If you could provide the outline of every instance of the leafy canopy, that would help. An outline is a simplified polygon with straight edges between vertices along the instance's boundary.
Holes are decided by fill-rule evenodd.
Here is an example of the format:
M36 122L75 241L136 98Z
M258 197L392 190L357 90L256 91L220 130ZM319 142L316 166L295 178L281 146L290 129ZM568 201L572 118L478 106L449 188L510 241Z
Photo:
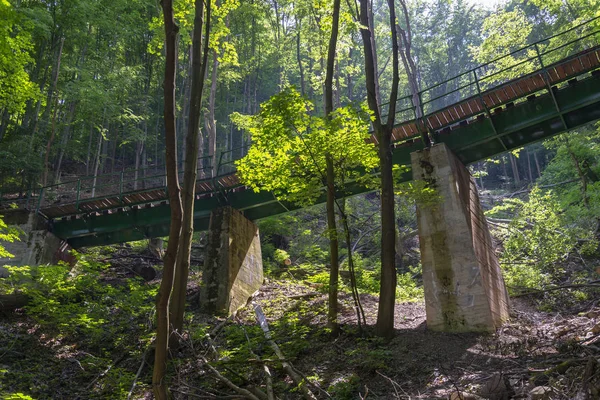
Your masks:
M33 49L31 35L28 29L32 27L31 23L15 10L7 0L0 0L0 20L4 22L0 26L0 109L4 109L11 113L19 113L24 110L26 102L39 96L39 88L31 81L26 69L29 64L33 62L30 53Z
M259 114L255 116L246 116L235 113L231 116L232 121L251 136L252 144L247 156L237 162L238 172L241 180L256 191L271 191L280 200L288 201L301 205L313 204L323 191L325 177L326 155L331 155L334 165L336 188L343 188L347 182L363 182L366 178L366 173L378 165L378 160L375 148L371 143L367 143L369 126L368 121L369 115L364 106L358 110L349 106L337 109L331 114L329 119L312 115L315 106L297 92L294 88L290 87L262 104Z

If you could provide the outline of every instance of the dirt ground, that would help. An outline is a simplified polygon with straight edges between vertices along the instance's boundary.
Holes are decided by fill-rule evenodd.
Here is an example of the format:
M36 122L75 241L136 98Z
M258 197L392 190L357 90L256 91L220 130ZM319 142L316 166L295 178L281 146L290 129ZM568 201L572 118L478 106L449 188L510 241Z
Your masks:
M576 314L548 313L536 311L532 302L525 299L513 299L511 320L493 335L439 333L427 330L424 303L403 303L396 306L396 333L393 339L386 341L372 337L377 311L377 298L369 295L360 296L367 319L367 326L362 334L358 329L352 299L348 294L342 294L340 299L342 332L337 338L316 333L326 324L325 313L321 312L326 305L326 294L316 294L310 286L287 284L273 282L266 285L253 300L264 309L270 324L287 317L297 309L300 322L311 329L308 339L310 346L298 354L293 361L295 367L307 376L317 376L319 386L329 392L332 398L381 399L438 399L459 398L519 399L532 398L531 390L547 392L539 399L599 399L600 367L596 364L600 354L600 309L590 304L590 309ZM235 324L255 324L251 306L239 312ZM334 389L341 382L345 382L355 390L338 397ZM293 341L288 337L281 337L279 342Z

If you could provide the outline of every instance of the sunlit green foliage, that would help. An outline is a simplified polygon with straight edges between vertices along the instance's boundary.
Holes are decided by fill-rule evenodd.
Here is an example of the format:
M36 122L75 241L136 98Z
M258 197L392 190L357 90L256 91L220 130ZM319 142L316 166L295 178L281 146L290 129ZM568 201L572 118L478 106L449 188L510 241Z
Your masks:
M471 50L473 57L478 63L483 64L494 61L490 66L478 71L482 89L486 89L500 82L515 78L524 74L531 72L540 66L533 61L526 61L536 55L536 51L532 48L511 55L505 56L510 52L525 46L528 42L528 38L532 30L532 25L521 10L516 9L512 11L503 11L491 14L484 20L482 30L483 41L478 47L472 46Z
M27 68L33 61L30 53L33 49L33 45L30 31L33 27L32 23L21 14L17 12L8 0L0 0L0 35L0 109L6 110L13 115L23 111L28 100L38 98L40 89L30 79Z
M516 199L506 199L502 205L498 206L487 212L488 216L511 218L507 226L499 225L500 235L503 240L503 251L500 261L505 273L506 282L510 289L531 288L538 288L560 279L565 267L562 263L570 253L576 251L584 252L594 250L597 244L593 238L591 232L577 227L567 225L560 205L557 200L556 196L551 193L543 193L540 189L534 188L527 201ZM577 251L578 240L587 240L586 245Z
M256 191L271 191L279 199L303 205L311 204L322 195L324 185L325 163L325 154L332 154L336 176L336 187L343 192L345 183L360 180L364 175L364 170L368 171L378 164L374 146L365 141L368 137L368 115L364 109L358 110L351 107L340 108L333 112L330 121L324 118L311 115L313 104L304 98L293 88L288 88L262 104L260 113L255 116L232 115L232 120L239 126L246 130L252 139L252 144L247 156L237 162L238 172L241 180Z
M31 299L26 307L28 315L32 316L40 325L63 336L77 337L82 343L98 343L108 336L114 339L110 346L120 346L130 339L122 335L136 326L140 331L144 329L153 310L156 288L145 284L137 279L130 279L119 285L112 285L102 281L107 265L90 260L80 255L77 265L71 269L67 264L36 266L6 267L10 273L10 277L0 283L2 291L6 293L18 292L26 295Z
M571 132L567 135L544 141L544 147L555 152L554 156L543 173L540 181L540 185L558 184L553 190L556 194L568 223L575 224L590 230L596 229L600 215L600 128L590 128Z
M21 232L17 228L13 227L7 225L0 216L0 257L4 258L7 257L11 258L15 256L10 253L2 246L2 242L7 242L12 243L20 239Z

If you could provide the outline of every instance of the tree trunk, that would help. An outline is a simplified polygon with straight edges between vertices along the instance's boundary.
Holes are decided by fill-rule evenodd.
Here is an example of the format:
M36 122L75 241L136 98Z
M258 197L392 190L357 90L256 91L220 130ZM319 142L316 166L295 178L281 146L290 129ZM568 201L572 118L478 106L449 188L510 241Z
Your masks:
M528 148L526 148L527 160L528 174L530 183L533 183L533 177L531 165L531 160L530 153Z
M303 67L301 57L301 24L302 20L297 18L297 27L296 50L296 55L299 69L300 81L300 87L302 96L305 96L305 83Z
M541 171L540 164L538 160L537 152L535 152L533 153L536 167L537 175L538 178L541 177Z
M48 164L49 156L52 144L54 140L55 134L55 129L56 115L58 106L58 102L54 100L54 109L52 119L52 125L51 134L49 139L47 143L44 161L44 170L42 182L42 186L46 186L49 166ZM53 96L54 92L56 89L58 81L60 68L62 53L64 42L64 37L62 37L60 43L60 47L58 53L57 62L52 87L48 97L49 99L49 104L47 109L50 110L51 105L53 97L57 98L57 96Z
M177 144L175 110L176 106L175 93L178 27L174 21L172 0L162 0L163 15L165 28L165 47L166 51L164 89L165 154L167 169L167 183L170 206L170 220L169 241L164 261L163 275L156 302L157 324L157 332L155 344L155 356L152 381L154 395L157 400L167 400L169 395L165 379L166 375L168 356L168 346L170 329L169 318L169 301L174 281L175 270L182 222L182 209L177 164Z
M518 164L515 156L511 153L509 153L510 162L514 180L514 184L517 185L520 183L520 177L518 168Z
M91 157L92 142L93 136L93 123L91 123L90 126L90 130L88 140L88 146L86 160L85 166L86 166L85 172L86 176L89 175L89 165Z
M369 29L361 29L365 61L365 71L368 101L369 106L374 116L373 125L379 144L379 151L381 178L381 213L382 227L381 274L380 295L376 331L376 335L389 337L393 335L396 282L395 259L395 216L392 166L391 135L394 119L399 80L398 63L398 43L395 26L395 11L394 2L389 0L392 43L393 67L393 75L387 124L382 123L377 96L375 60L373 44L373 32ZM370 27L368 0L360 0L360 22L363 27Z
M102 131L100 131L99 136L97 150L94 164L94 168L92 185L91 198L95 197L95 192L97 179L99 168L101 161L101 150L104 138Z
M210 156L210 163L212 170L211 176L214 177L219 173L218 169L217 160L216 135L215 106L217 83L217 72L219 64L217 51L213 50L213 58L211 74L211 86L209 96L209 100L208 109L205 117L205 121L208 143L207 155Z
M326 154L326 169L327 199L326 203L328 228L330 245L330 265L328 320L328 326L332 331L333 334L338 334L339 327L337 320L337 306L338 288L339 270L338 237L335 215L335 175L333 160L330 154ZM339 26L340 6L341 0L334 0L333 6L332 27L328 50L325 84L325 113L328 120L333 110L333 79L337 41Z
M203 24L204 8L204 0L196 0L193 36L192 61L192 83L187 134L186 135L186 161L184 175L182 198L183 202L183 216L181 232L182 236L180 240L172 299L169 311L173 330L178 332L182 331L191 252L193 231L195 188L197 173L199 145L198 136L202 97L208 53L210 27L211 1L207 0L205 22ZM204 54L202 54L202 33L203 25L205 26L204 47ZM177 342L177 337L175 334L171 342L174 346Z
M60 171L63 158L70 136L71 132L71 127L73 120L75 112L76 106L76 102L72 102L69 108L69 114L66 121L62 139L60 145L58 158L55 165L55 172L54 183L58 183L60 176Z

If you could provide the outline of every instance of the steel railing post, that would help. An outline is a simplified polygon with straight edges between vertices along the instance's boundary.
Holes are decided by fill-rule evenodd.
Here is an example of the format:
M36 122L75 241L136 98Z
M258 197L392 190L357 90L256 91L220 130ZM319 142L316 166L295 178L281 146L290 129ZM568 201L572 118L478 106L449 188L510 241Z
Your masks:
M40 209L43 201L44 191L45 187L41 187L43 188L40 188L40 193L37 208L36 207L36 212L39 212Z
M77 211L79 211L79 207L81 191L81 179L78 179L77 184L76 197L76 201L75 206Z
M123 202L122 197L123 193L124 173L122 170L120 173L119 191L119 200L122 204Z
M553 90L552 89L551 81L549 73L544 64L539 47L537 43L535 43L534 46L540 65L541 69L542 69L545 83L546 83L547 89L552 99L557 112L565 130L569 130L565 120Z

